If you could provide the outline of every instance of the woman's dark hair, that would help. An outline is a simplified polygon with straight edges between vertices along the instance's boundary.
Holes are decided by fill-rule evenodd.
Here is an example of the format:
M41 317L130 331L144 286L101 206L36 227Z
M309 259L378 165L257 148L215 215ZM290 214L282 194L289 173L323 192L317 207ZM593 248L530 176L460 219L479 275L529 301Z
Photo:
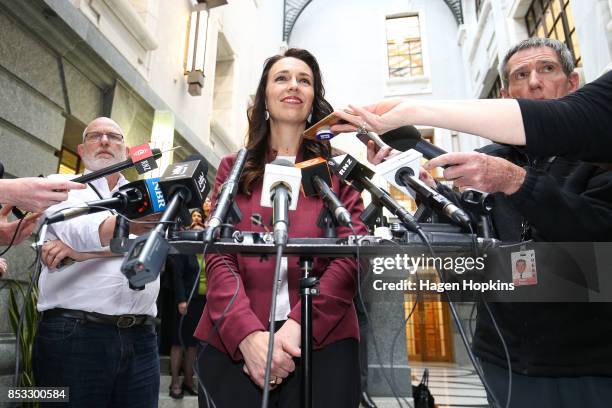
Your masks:
M314 95L312 109L312 117L309 124L314 124L332 112L334 107L324 98L325 92L321 72L316 58L309 52L303 49L291 48L282 54L271 57L266 60L254 99L253 105L247 112L249 127L246 139L247 159L240 179L240 192L247 194L251 194L251 185L263 176L266 159L269 155L270 147L269 135L270 131L269 122L265 119L266 103L266 86L270 70L275 63L284 58L291 57L301 60L309 66L313 74L313 85ZM302 150L304 161L319 156L328 158L331 152L331 147L329 141L315 141L307 139L303 139L300 149Z
M204 218L204 214L203 210L198 209L193 209L190 213L192 217L194 213L199 213L202 218Z

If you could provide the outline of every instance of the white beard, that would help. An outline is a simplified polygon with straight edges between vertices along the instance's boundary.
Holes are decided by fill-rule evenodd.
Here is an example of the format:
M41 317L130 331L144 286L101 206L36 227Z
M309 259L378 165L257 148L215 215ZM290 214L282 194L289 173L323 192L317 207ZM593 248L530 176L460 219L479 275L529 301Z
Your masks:
M119 157L121 158L113 157L102 157L98 158L95 157L91 158L83 158L83 161L86 168L92 171L96 171L113 165L125 160L125 157Z

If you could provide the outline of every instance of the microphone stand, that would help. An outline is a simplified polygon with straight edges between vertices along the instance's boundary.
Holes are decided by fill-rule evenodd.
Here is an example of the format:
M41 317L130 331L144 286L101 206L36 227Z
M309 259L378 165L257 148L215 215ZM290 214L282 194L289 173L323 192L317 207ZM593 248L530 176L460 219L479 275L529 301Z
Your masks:
M312 296L317 296L319 292L318 286L319 282L319 278L315 276L311 276L313 265L313 258L310 256L301 256L299 260L300 268L303 273L302 277L299 282L299 286L301 301L301 363L301 386L300 390L301 396L301 408L312 408Z
M299 282L299 292L301 300L301 348L302 354L300 394L301 396L301 408L312 408L312 403L312 297L318 295L319 291L318 286L319 282L319 278L315 276L311 276L313 265L313 256L300 256L299 261L300 268L302 271L302 277ZM316 225L325 230L325 238L337 238L336 230L337 224L331 212L327 206L323 206Z

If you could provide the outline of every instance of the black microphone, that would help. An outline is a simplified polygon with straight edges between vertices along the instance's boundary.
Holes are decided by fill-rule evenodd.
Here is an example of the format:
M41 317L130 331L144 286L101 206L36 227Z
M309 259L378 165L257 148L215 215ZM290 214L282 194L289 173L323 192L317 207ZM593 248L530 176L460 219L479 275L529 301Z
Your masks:
M131 219L135 219L163 212L165 209L166 204L165 197L159 185L160 177L158 177L141 180L144 182L143 196L143 201L134 205L130 205L120 212L128 218ZM119 188L120 191L128 188L131 183L125 186Z
M289 221L288 210L296 208L301 180L301 171L290 162L282 159L277 159L265 166L261 204L263 206L272 206L273 210L273 235L276 246L286 246L288 239L288 231Z
M148 186L149 181L145 180L137 180L121 187L111 198L91 201L86 203L82 206L61 210L46 218L46 223L49 225L74 218L82 215L100 212L109 209L113 209L123 213L129 214L128 218L135 218L150 214L155 206L159 207L160 203L160 198L154 195L155 199L153 201ZM163 196L161 196L161 203L163 203ZM142 215L141 212L147 212Z
M113 234L110 244L111 251L117 253L123 253L127 251L129 242L129 220L135 219L162 212L165 210L166 203L164 195L159 186L159 177L144 179L146 189L143 190L144 196L142 202L136 203L128 206L120 211L125 217L117 217ZM125 189L126 185L120 188L120 190Z
M153 157L155 160L160 158L162 156L162 152L157 148L151 148L152 156L137 156L143 158L130 158L124 161L90 173L81 176L73 179L71 181L82 183L86 183L91 181L97 179L107 176L125 169L133 167L140 163L144 163L148 161Z
M331 188L332 181L327 162L324 158L319 157L296 164L296 167L301 169L302 175L302 191L305 196L313 196L318 195L324 202L327 207L334 216L339 224L350 228L352 225L351 215Z
M159 182L160 188L166 198L166 207L156 227L149 233L135 239L121 267L121 271L128 279L131 289L142 290L146 284L155 280L159 274L171 247L165 239L166 232L175 220L182 208L193 208L201 206L210 189L206 176L208 169L207 162L203 159L185 162L175 163L167 167Z
M401 151L406 151L410 149L413 149L421 153L426 159L431 159L447 153L446 151L421 138L420 132L413 126L402 126L400 127L380 135L381 139L391 147L394 149Z
M227 214L233 203L238 190L240 177L245 164L248 151L245 147L238 151L235 160L226 181L222 184L213 213L209 220L208 225L204 233L204 243L209 243L213 241L216 230L226 221Z
M339 156L334 158L328 162L330 166L339 177L343 181L360 191L364 189L368 190L375 200L376 199L393 214L411 231L416 232L422 229L410 213L404 208L387 192L374 184L370 179L374 174L374 172L351 156L347 155Z
M412 169L407 167L402 167L396 171L396 182L403 185L407 188L414 190L421 200L428 204L432 208L436 209L450 218L462 226L469 227L470 223L470 219L468 215L447 198L436 190L426 184L415 176Z

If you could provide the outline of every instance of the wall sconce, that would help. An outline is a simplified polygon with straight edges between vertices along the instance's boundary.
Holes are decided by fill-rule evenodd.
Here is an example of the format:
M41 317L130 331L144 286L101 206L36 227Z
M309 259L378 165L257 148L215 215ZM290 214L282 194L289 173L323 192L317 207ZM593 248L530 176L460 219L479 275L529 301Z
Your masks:
M209 9L227 4L227 0L197 0L190 17L188 29L188 37L185 62L185 75L187 75L188 91L191 96L201 96L204 85L204 78L205 59L207 36Z

